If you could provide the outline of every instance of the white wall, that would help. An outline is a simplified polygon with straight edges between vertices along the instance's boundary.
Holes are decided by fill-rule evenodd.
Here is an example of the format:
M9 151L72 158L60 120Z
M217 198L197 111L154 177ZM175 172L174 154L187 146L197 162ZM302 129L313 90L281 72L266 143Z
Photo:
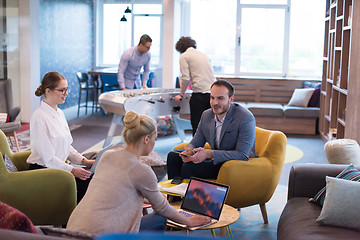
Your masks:
M40 4L39 0L19 0L19 30L20 68L20 97L21 117L21 121L25 122L29 122L33 111L40 105L40 100L34 93L40 83L40 59L39 36L39 10Z
M175 4L179 4L177 0L164 0L163 3L163 57L162 80L162 84L161 84L163 88L173 88L175 84L175 79L177 74L174 71L174 61L173 57L175 50L174 46L176 40L174 35L175 33L174 26L175 20L174 15L175 17Z
M13 101L13 106L16 107L20 106L20 95L21 97L20 88L20 68L19 45L19 1L7 0L6 3L6 34L2 40L6 43L7 49L7 77L11 79L12 83Z

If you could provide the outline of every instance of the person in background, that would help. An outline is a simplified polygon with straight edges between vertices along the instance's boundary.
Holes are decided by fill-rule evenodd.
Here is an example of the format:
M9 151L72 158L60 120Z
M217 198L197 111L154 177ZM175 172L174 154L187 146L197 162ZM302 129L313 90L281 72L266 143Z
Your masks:
M232 160L240 160L247 161L249 157L256 157L255 150L255 119L252 113L248 110L237 104L233 103L234 99L234 88L230 83L224 80L218 80L212 84L210 101L211 109L206 110L202 115L196 134L183 153L191 156L187 156L173 152L168 153L167 163L168 179L179 178L186 179L193 177L216 179L220 168L225 161ZM203 148L207 141L212 149L207 149Z
M210 86L215 80L212 68L208 59L205 54L201 53L200 51L196 50L196 41L189 37L181 37L176 44L176 49L180 54L180 72L181 70L180 85L181 90L180 94L175 97L176 102L182 99L189 84L191 82L192 87L193 91L192 95L190 99L190 108L191 122L193 131L193 135L195 135L202 114L205 110L210 108Z
M137 89L141 88L140 70L143 66L144 70L142 77L142 88L146 88L146 84L149 77L150 69L149 71L149 66L151 55L149 51L152 44L152 39L146 34L141 36L140 40L138 45L128 49L122 54L118 68L118 80L120 89L124 90L129 89Z
M156 175L150 167L140 162L140 156L147 156L153 149L157 135L156 123L146 115L139 115L131 111L124 116L124 129L122 134L126 145L124 149L114 149L106 151L101 158L97 166L94 176L84 197L77 207L74 210L69 219L67 228L72 230L83 231L97 234L121 232L130 232L164 230L166 226L166 218L190 226L196 226L210 222L210 218L198 215L188 218L185 217L172 207L160 192L158 188ZM155 213L142 216L144 198L148 199Z
M66 163L67 158L72 163L82 165L90 168L95 160L88 160L75 149L71 145L73 141L66 119L62 110L57 105L63 104L69 92L69 88L66 78L62 75L56 72L48 72L43 78L41 84L36 90L35 95L39 97L44 96L42 101L40 107L36 109L32 115L30 122L30 139L31 153L27 160L30 165L29 170L45 168L54 168L66 170L75 176L77 187L77 200L79 202L85 193L90 180L90 172L80 167L75 167Z

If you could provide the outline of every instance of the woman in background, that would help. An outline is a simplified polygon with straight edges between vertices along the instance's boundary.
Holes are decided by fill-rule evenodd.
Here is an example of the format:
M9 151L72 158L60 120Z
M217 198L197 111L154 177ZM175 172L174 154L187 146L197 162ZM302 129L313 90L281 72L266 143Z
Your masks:
M75 209L71 215L68 222L67 228L74 230L83 231L98 234L120 232L135 232L149 230L164 230L166 226L166 218L190 226L197 226L211 221L208 217L198 215L188 218L185 217L172 207L159 191L157 184L157 179L151 168L139 161L140 156L147 156L153 149L157 135L156 123L146 115L139 115L132 111L125 114L124 121L125 127L122 134L126 145L124 149L110 150L105 152L98 163L94 176L83 199ZM144 198L148 199L155 213L149 214L142 217L142 211Z
M90 172L80 167L74 167L64 162L68 159L75 164L80 164L90 168L95 160L89 160L84 157L71 146L73 140L66 119L62 110L58 108L58 104L63 104L69 91L69 89L66 78L62 75L56 72L48 72L43 78L41 84L36 90L35 95L39 97L44 96L40 106L32 115L30 123L30 136L31 154L27 160L30 165L29 170L45 168L54 168L66 170L74 175L77 183L77 200L79 202L85 193L90 180Z

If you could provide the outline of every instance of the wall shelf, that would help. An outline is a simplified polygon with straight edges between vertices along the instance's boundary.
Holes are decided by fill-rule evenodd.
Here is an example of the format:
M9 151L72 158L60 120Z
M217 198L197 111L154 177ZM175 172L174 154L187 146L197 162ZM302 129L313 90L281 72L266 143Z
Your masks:
M351 48L351 41L356 43L360 41L360 0L326 0L326 6L329 16L325 16L324 28L325 26L324 49L323 66L323 72L320 102L319 132L324 141L330 141L329 132L336 132L336 138L349 138L357 140L360 144L360 127L358 123L360 118L360 114L356 107L360 99L360 83L359 85L360 74L357 69L359 64L360 48L356 47Z

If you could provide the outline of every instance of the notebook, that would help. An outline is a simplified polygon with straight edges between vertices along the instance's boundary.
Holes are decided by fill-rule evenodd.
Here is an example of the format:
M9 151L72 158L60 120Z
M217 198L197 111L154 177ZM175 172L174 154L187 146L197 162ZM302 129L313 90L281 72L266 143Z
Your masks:
M204 225L199 226L195 227L187 227L186 225L180 224L168 219L167 221L172 224L178 226L192 230L198 229L208 225L216 223L219 219L229 191L229 186L218 183L213 182L198 178L191 177L183 199L182 205L178 211L188 217L198 214L210 217L212 220L211 222Z

